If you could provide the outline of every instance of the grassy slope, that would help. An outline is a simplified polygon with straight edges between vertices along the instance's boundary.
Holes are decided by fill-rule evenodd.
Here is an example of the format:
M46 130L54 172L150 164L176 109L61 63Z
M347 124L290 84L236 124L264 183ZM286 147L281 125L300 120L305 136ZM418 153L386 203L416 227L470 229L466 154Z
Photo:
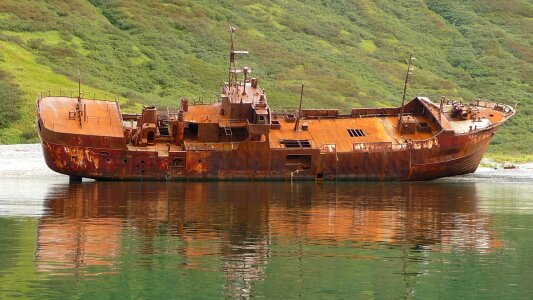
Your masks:
M113 92L140 102L174 106L180 97L212 99L226 75L228 43L228 24L238 26L237 42L240 47L251 50L251 55L240 62L250 65L268 92L270 104L275 107L295 107L298 97L299 82L306 83L305 107L351 107L399 104L405 60L411 51L417 58L415 72L409 95L423 94L437 100L441 95L468 100L478 97L519 103L519 114L499 132L491 148L494 157L505 159L519 154L533 160L533 132L531 114L533 110L533 33L533 6L528 0L426 1L273 0L257 1L169 0L157 1L83 0L59 1L2 0L0 4L0 68L7 76L0 76L0 98L4 89L11 99L0 100L20 103L19 117L11 113L8 127L0 130L0 143L12 143L35 139L31 126L34 97L39 89L75 89L76 69L81 68L85 85L84 89Z

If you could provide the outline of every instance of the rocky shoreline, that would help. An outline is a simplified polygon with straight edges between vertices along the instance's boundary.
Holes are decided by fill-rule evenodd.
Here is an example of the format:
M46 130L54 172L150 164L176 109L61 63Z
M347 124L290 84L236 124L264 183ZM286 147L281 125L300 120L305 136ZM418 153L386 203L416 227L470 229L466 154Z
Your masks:
M14 145L0 145L0 177L19 178L54 178L59 179L68 177L50 170L45 163L42 154L42 149L40 144L18 144ZM475 173L466 175L439 179L437 180L473 180L484 179L515 180L521 181L526 180L530 181L533 180L533 162L529 163L516 165L514 169L504 169L502 164L498 164L485 158L481 165L490 165L494 167L480 167Z

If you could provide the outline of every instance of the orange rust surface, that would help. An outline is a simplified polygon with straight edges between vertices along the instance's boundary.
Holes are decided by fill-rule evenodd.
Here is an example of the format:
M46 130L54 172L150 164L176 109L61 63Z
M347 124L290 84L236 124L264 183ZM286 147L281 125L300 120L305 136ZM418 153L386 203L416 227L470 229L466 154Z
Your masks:
M312 141L315 147L319 147L323 145L335 144L338 152L344 152L353 151L353 143L365 143L382 142L403 143L406 139L417 140L429 139L435 133L398 134L397 129L397 117L369 117L367 118L346 118L342 119L338 118L311 119L303 120L310 128L306 131L294 131L294 123L288 122L281 118L276 119L281 123L281 129L270 131L270 143L272 148L281 148L279 141L285 139L308 139ZM360 137L351 137L348 132L348 129L360 129L364 131L365 135ZM424 117L418 116L419 122L428 122ZM431 127L435 130L434 126Z
M213 104L190 105L187 112L184 115L184 120L188 122L192 122L203 123L207 122L210 123L217 123L221 120L227 119L227 117L220 114L221 108L220 102Z
M393 109L375 110L367 115L347 115L335 117L302 118L299 125L306 125L307 130L294 130L294 122L289 122L283 114L274 114L272 119L279 122L280 128L274 129L267 125L253 124L251 117L244 120L244 125L232 123L220 112L221 104L190 106L190 111L185 113L185 119L214 114L210 120L198 120L203 123L219 122L212 126L203 127L210 130L208 139L200 139L198 133L189 132L182 144L176 145L170 136L158 136L154 145L142 146L126 145L122 126L108 120L119 114L118 106L113 113L113 102L82 100L87 104L88 120L83 117L81 128L78 120L71 120L68 115L75 107L78 99L49 97L39 101L39 131L47 165L57 172L73 176L112 180L189 180L208 179L231 180L239 179L268 180L323 180L424 180L440 177L474 172L478 165L495 131L515 111L505 114L490 108L479 108L479 115L486 114L499 122L447 119L446 113L438 117L439 108L428 100L416 98L408 103L409 111L419 124L423 122L429 125L411 134L398 134L398 119ZM311 148L285 147L279 140L308 140ZM350 136L348 129L363 130L364 136ZM91 116L97 116L103 119L107 116L108 122L94 122ZM235 135L226 133L226 125L233 126ZM48 126L66 122L68 131L57 125ZM461 131L453 131L455 124L460 124ZM474 121L478 127L468 131ZM107 112L97 114L98 108ZM227 120L227 125L221 123L222 119ZM42 119L46 129L41 129Z
M157 143L154 145L148 145L144 147L139 147L128 144L128 149L131 151L140 151L153 152L157 152L159 156L168 156L169 151L178 151L183 150L178 146L172 143Z
M62 133L116 137L123 137L123 131L121 115L115 102L95 100L87 100L85 99L81 101L81 111L84 111L84 106L86 105L87 116L81 116L81 126L77 116L73 119L69 119L69 114L76 113L77 98L59 97L44 97L39 103L39 110L41 118L46 128L55 132Z
M213 104L208 104L190 105L187 112L184 117L185 121L191 122L204 123L206 122L211 123L217 123L228 119L226 115L221 115L221 103L215 103ZM260 96L260 88L253 88L247 83L245 96L243 93L243 86L233 87L227 90L228 94L223 94L223 96L229 96L232 101L238 103L252 103L257 102Z
M401 107L351 109L350 115L339 115L337 109L306 110L304 114L300 101L299 112L273 113L268 105L265 91L258 87L256 78L248 77L250 68L236 68L235 55L248 53L234 50L232 39L228 82L224 84L218 102L213 104L189 105L187 100L182 102L182 111L175 113L158 113L155 107L143 108L142 114L124 115L130 126L124 126L118 103L103 101L61 97L38 97L37 124L46 162L51 169L70 176L112 180L263 179L287 180L294 178L304 180L420 180L474 172L497 128L515 113L515 108L500 103L478 100L467 106L443 98L439 106L426 97L416 97ZM453 119L447 116L453 106ZM281 144L280 140L298 140ZM243 74L242 80L237 78L237 74ZM280 123L271 123L272 118Z

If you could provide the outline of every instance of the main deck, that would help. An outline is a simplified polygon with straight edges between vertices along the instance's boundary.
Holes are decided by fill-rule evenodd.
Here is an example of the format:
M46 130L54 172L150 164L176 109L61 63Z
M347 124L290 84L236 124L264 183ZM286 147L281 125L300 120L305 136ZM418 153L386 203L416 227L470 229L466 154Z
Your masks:
M240 143L245 141L240 138L225 134L224 127L231 128L244 128L249 124L248 120L231 120L228 116L220 115L221 103L191 106L183 119L190 124L214 124L219 137L216 141L201 141L197 136L185 135L183 145L170 144L168 139L155 139L154 144L143 146L135 146L125 138L125 131L137 130L137 122L124 121L118 103L109 101L92 100L61 97L45 97L39 104L40 116L43 126L50 130L60 134L86 136L104 137L124 139L124 146L133 151L157 151L161 156L168 155L168 151L181 151L190 149L221 150L235 150ZM348 152L353 151L354 144L363 143L379 143L388 142L394 144L402 144L409 140L423 140L428 139L438 132L438 127L424 115L417 115L413 116L417 123L428 124L427 132L420 132L400 134L398 130L398 117L382 115L368 116L350 116L320 117L301 120L304 129L295 130L295 120L287 117L287 114L278 114L274 113L271 120L276 124L270 127L265 140L271 149L277 149L291 147L283 142L290 140L299 141L306 141L310 143L303 148L317 148L334 145L337 152ZM81 116L77 115L76 108L79 104Z
M285 118L273 118L281 123L279 129L270 131L270 148L286 148L282 141L289 140L306 140L310 141L312 147L320 147L330 145L335 145L337 152L348 152L353 151L354 144L363 143L378 143L389 142L393 144L403 144L407 140L424 140L430 138L436 133L437 129L435 125L431 125L431 131L422 133L418 132L410 134L399 134L397 129L398 117L394 116L376 116L372 117L353 117L331 118L307 119L303 121L306 130L294 130L294 123L285 121ZM418 123L430 123L425 116L415 116Z

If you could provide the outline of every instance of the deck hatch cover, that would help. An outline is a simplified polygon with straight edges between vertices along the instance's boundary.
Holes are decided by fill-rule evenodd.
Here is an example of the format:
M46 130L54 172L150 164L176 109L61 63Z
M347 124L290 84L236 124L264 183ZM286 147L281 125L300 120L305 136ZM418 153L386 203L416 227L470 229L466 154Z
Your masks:
M310 144L309 140L280 140L280 144L285 146L285 148L311 148L311 142Z
M361 137L366 136L366 135L362 129L347 129L348 133L350 136L351 137Z

